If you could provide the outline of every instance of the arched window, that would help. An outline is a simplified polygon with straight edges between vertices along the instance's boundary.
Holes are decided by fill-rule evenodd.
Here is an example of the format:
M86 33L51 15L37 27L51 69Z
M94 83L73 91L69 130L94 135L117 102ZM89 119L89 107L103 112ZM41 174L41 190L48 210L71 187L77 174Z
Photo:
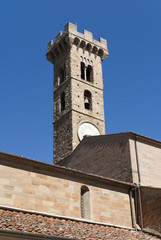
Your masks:
M85 109L92 110L92 95L90 91L86 90L84 92L84 105Z
M82 61L81 64L81 79L85 79L85 65Z
M93 70L91 66L89 64L88 67L86 69L86 80L90 82L94 81L93 80Z
M90 216L90 197L89 190L87 186L82 186L81 189L81 217L84 218L88 218L89 220Z
M62 92L61 97L61 111L64 111L65 109L65 94L66 93Z

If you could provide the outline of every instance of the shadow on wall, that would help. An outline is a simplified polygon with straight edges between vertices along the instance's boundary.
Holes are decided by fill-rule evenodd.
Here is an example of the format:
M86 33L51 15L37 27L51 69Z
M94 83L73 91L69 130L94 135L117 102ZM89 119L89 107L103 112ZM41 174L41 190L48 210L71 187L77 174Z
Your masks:
M161 236L161 189L157 188L143 187L141 187L142 204L143 216L143 230L147 232L148 232Z

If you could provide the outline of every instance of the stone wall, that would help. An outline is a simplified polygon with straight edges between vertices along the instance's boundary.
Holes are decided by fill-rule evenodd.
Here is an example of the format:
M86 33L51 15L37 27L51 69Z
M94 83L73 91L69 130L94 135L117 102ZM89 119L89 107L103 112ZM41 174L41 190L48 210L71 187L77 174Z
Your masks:
M54 124L54 163L66 157L71 153L73 149L72 144L72 118L71 111L69 111L69 112L63 115L61 119ZM60 153L60 154L57 153L61 152ZM64 134L61 133L63 132Z
M73 151L77 145L81 142L79 141L77 133L79 125L83 122L89 122L95 125L99 130L101 134L105 134L104 117L103 89L102 68L102 63L100 57L88 52L83 50L82 48L78 48L73 44L71 51L71 82L72 88L71 86L72 98L72 112L73 146ZM91 82L81 79L80 63L83 62L87 66L89 63L93 69L93 81ZM90 91L92 95L92 111L84 108L84 91L86 90Z
M53 166L46 164L34 163L29 160L23 160L22 158L16 163L13 156L8 159L3 160L1 157L0 176L0 205L5 205L18 208L45 212L68 217L81 218L81 212L80 193L82 185L86 185L88 187L90 194L90 207L91 209L90 220L100 222L104 222L122 226L131 227L131 214L128 190L130 186L113 182L115 181L102 180L98 178L91 177L86 174L77 174L77 172L58 167Z
M93 173L98 175L133 183L139 184L143 186L161 187L160 175L161 171L161 142L143 136L138 134L132 133L120 133L116 134L111 134L99 136L88 137L81 142L80 144L67 160L62 161L58 164L76 169ZM74 122L74 128L78 128L79 124L83 121L83 115L81 118L81 114L75 112L75 116L73 113L73 119L77 119ZM99 127L103 129L103 122L97 121L97 119L91 120L86 116L87 121L92 121L97 127L99 123ZM78 141L78 137L76 136L74 141ZM77 121L79 123L77 126Z
M80 68L81 58L79 51L75 52L74 54L72 50L71 53L71 73L72 81L71 79L72 85L71 89L72 95L72 109L78 111L83 114L104 121L104 114L103 93L103 89L102 68L102 63L100 57L95 57L94 54L84 53L83 56L86 56L84 62L87 62L87 65L91 64L93 69L94 75L92 83L82 79L81 80L80 73ZM84 91L87 90L91 92L92 96L92 111L85 109L84 104ZM92 64L89 62L93 62Z
M161 187L161 178L160 180L161 172L161 145L159 142L144 138L138 136L136 139L131 139L129 140L130 146L131 159L133 178L133 182L139 183L139 176L138 170L140 173L140 182L142 186L146 186ZM137 163L138 160L138 165Z
M154 188L150 188L142 187L141 190L142 201L143 215L143 229L149 232L150 232L161 235L161 189Z
M78 129L80 125L84 122L88 122L93 124L99 129L100 133L100 134L104 134L105 130L105 125L104 121L103 121L99 119L90 117L89 115L81 114L81 112L73 111L72 114L72 118L73 134L73 150L77 147L80 142L79 138L78 137Z
M55 122L62 118L62 116L65 116L63 115L71 110L72 101L71 90L71 83L70 79L66 81L57 89L58 90L54 92L54 125L55 123ZM62 112L61 109L61 95L64 91L65 95L65 108ZM59 106L58 108L56 107Z

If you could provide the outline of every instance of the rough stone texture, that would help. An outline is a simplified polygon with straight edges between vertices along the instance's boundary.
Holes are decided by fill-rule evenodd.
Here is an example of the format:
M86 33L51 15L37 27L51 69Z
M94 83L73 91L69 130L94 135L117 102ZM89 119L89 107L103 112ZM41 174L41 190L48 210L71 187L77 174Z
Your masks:
M64 33L60 32L55 39L55 43L51 42L48 45L47 59L54 64L54 163L59 161L71 153L79 143L77 132L80 123L85 122L90 122L97 126L101 134L105 134L104 117L103 90L102 67L102 61L108 56L107 43L105 39L100 38L99 41L94 40L92 33L85 30L83 34L77 32L77 28L75 24L68 23L65 27ZM81 62L85 63L85 68L87 68L89 64L93 70L93 79L91 82L81 79ZM92 110L85 109L84 104L84 91L86 90L90 91L92 95ZM66 109L62 112L60 106L60 97L62 92L65 92ZM65 76L63 84L59 82L59 76L60 68L64 69ZM63 127L62 121L67 125ZM65 139L62 145L62 138ZM70 125L71 126L67 129L66 126ZM64 122L64 115L67 114L66 116ZM70 111L70 115L66 113ZM57 136L58 132L60 136ZM71 134L68 132L71 131Z
M71 96L72 98L71 93L71 81L69 80L70 81L65 81L54 93L54 125L59 119L61 120L66 113L70 112L71 108L71 103L72 101ZM61 101L60 97L62 92L66 93L65 94L66 103L65 105L65 109L62 113L61 110ZM71 119L69 123L71 123L72 125ZM58 108L55 106L58 105Z
M91 239L100 240L134 240L138 239L143 240L154 240L159 238L143 232L120 228L88 223L83 222L57 218L34 214L15 211L4 210L0 209L0 230L13 230L18 232L35 233L44 234L48 236L53 236L70 238L79 239L86 239L93 240Z
M90 202L90 221L104 222L128 227L132 227L130 202L129 197L129 190L132 186L128 184L121 183L103 178L88 175L84 173L78 173L74 171L55 166L25 159L14 156L8 156L4 154L1 154L0 159L0 205L4 205L24 209L46 212L62 216L66 216L76 218L81 218L81 187L85 185L88 187L90 196L89 200Z
M154 188L150 188L142 187L141 190L142 199L143 217L143 227L149 231L153 232L154 233L159 233L161 237L161 189Z
M130 158L129 140L129 136L126 134L113 134L108 135L89 137L85 137L78 147L75 150L68 159L60 161L58 164L82 171L89 172L103 176L121 180L123 181L132 182L132 174Z
M61 152L61 157L65 158L66 157L70 154L73 149L72 146L72 114L70 110L69 112L63 115L60 120L55 122L54 127L54 162L58 160L57 152ZM64 132L65 134L65 136L61 133Z

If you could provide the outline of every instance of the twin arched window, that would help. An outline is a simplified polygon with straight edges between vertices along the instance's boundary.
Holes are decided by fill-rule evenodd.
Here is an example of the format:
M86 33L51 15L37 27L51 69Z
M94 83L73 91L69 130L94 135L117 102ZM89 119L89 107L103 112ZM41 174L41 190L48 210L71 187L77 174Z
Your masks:
M93 68L89 65L86 67L84 63L85 62L81 62L81 79L85 80L89 82L93 82Z
M84 218L88 218L89 220L90 216L90 194L89 190L87 186L82 186L81 189L81 217Z

